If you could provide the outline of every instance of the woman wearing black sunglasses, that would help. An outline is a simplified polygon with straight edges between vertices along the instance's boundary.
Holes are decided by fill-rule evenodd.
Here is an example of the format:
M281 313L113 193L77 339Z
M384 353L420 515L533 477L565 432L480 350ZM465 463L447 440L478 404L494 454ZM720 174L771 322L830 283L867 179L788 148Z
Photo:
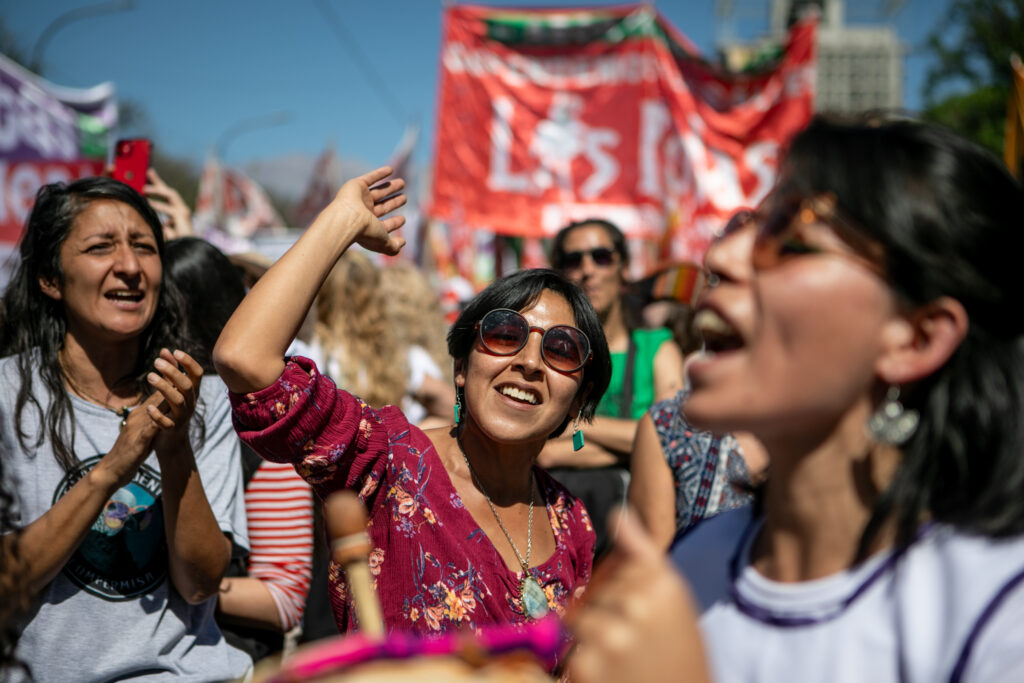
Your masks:
M1018 681L1024 668L1024 464L1020 449L1024 432L1024 320L1018 312L1024 190L990 154L942 129L908 121L848 123L817 119L791 143L780 182L759 211L709 248L707 266L720 282L705 295L697 316L708 351L687 367L693 390L684 408L693 424L718 431L750 430L768 451L770 469L757 506L709 519L682 538L673 552L704 611L699 624L711 670L718 681ZM583 646L575 680L610 680L621 665L643 680L680 680L680 671L697 671L678 640L692 633L681 588L664 561L634 536L630 566L592 593L599 606L577 625ZM613 660L602 653L603 633L632 634L616 643L621 653L636 644L636 657ZM643 584L629 581L629 572L648 578ZM635 667L658 662L642 676Z
M639 421L654 402L674 397L683 385L682 353L668 328L647 329L640 324L639 315L631 312L625 298L629 257L625 236L617 226L605 220L591 218L566 225L553 239L551 253L552 266L581 287L597 312L612 355L613 370L608 389L597 408L595 420L585 430L588 446L577 452L568 439L555 440L546 447L539 462L551 470L554 476L582 498L594 515L597 533L597 555L601 556L610 546L605 518L612 505L625 503L629 479L629 458Z
M321 497L343 488L357 490L368 509L372 567L387 629L433 634L453 629L476 629L489 623L524 623L564 609L584 588L590 575L594 537L589 517L581 504L533 463L548 439L590 417L608 382L611 363L597 316L580 290L552 270L525 271L495 282L467 305L449 335L458 399L454 427L421 431L391 405L377 412L347 392L338 389L308 359L284 359L284 352L324 279L343 252L354 243L382 253L396 254L405 242L393 233L404 219L384 216L404 204L402 180L385 181L391 170L383 167L347 183L298 242L260 279L224 329L215 351L215 365L233 393L235 424L243 439L267 459L292 462ZM358 628L344 574L332 569L330 595L341 631Z

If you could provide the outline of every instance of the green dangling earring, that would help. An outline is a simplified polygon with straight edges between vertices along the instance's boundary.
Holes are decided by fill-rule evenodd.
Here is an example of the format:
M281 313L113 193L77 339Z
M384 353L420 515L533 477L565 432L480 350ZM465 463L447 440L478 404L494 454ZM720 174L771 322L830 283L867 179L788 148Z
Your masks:
M574 423L574 427L572 435L572 443L574 452L581 450L585 444L584 436L580 428L579 423L582 412L582 408Z
M454 419L456 427L460 424L461 414L461 401L459 397L457 397L453 410L454 414Z

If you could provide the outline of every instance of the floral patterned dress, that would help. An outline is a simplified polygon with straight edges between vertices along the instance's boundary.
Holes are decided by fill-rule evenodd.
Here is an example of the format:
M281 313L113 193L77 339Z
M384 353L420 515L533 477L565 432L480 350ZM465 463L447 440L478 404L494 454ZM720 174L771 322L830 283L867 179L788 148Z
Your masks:
M321 498L343 488L356 490L369 511L368 530L373 548L369 564L387 629L432 635L455 629L477 630L491 623L524 623L528 621L518 602L522 573L510 570L488 537L465 508L429 438L392 405L376 411L354 396L338 388L307 359L295 356L275 384L254 393L231 396L235 426L241 438L267 460L291 463ZM546 562L529 570L545 591L550 609L560 614L584 589L591 575L594 531L584 506L542 470L534 468L556 542L556 550ZM329 571L329 593L338 627L343 633L359 628L344 574L332 561Z

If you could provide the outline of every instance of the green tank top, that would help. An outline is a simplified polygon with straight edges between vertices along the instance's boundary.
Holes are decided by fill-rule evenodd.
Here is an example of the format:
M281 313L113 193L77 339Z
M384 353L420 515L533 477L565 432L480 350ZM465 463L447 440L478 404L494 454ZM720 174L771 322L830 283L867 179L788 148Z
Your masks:
M672 339L671 331L665 327L654 329L635 329L631 335L636 348L633 372L633 394L628 415L621 415L621 398L623 391L623 381L627 359L627 351L611 353L612 371L609 386L597 407L596 414L609 417L636 419L641 418L654 401L654 358L662 343Z

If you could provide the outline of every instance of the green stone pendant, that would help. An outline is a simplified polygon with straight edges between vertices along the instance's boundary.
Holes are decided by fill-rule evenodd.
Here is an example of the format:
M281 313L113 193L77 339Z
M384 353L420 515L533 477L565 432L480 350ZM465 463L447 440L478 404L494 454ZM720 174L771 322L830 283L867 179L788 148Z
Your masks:
M521 584L520 604L525 615L532 619L539 619L547 615L550 610L545 592L537 580L527 572L525 572Z
M578 451L583 448L584 444L584 437L583 432L577 429L577 430L573 432L572 437L573 450Z

